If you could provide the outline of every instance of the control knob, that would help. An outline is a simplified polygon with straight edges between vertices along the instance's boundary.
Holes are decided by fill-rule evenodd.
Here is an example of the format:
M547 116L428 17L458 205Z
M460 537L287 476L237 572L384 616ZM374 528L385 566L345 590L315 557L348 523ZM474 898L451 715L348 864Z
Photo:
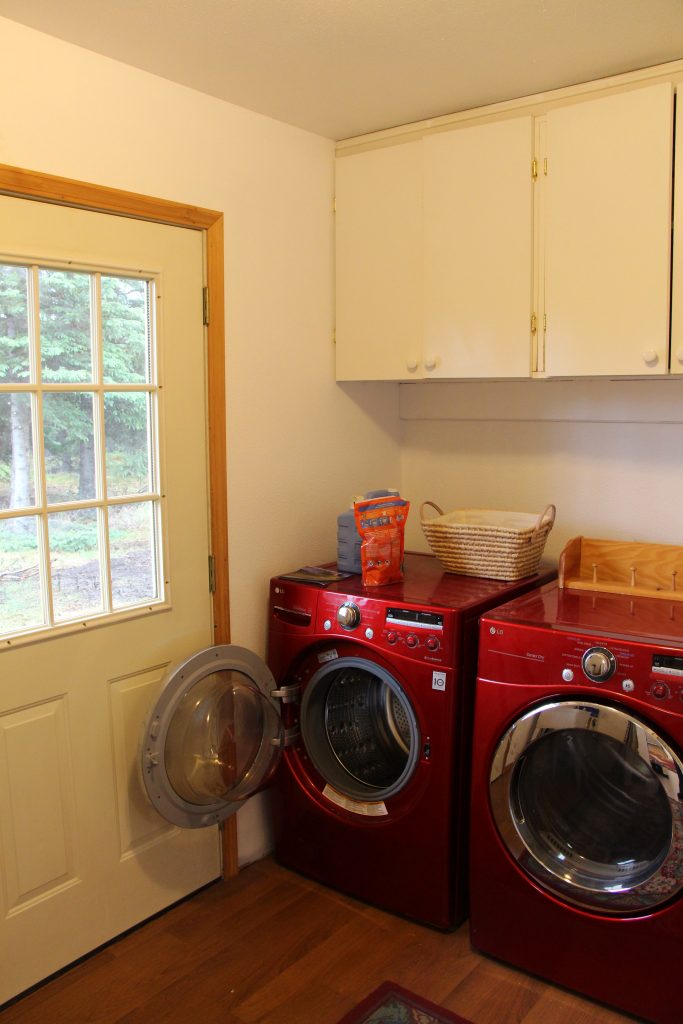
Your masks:
M361 616L359 608L354 603L347 603L340 606L337 612L337 621L344 629L351 630L358 626L361 620Z
M601 647L592 647L585 652L582 658L582 667L587 678L594 682L603 682L612 676L616 669L616 660L608 649Z

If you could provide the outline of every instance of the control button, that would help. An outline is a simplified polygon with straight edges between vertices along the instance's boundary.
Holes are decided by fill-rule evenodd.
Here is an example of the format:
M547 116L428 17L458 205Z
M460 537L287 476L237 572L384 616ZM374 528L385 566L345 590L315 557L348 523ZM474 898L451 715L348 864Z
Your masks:
M412 648L410 649L417 647L418 643L417 635L412 634L408 634L405 641L407 647Z
M374 631L372 628L368 627L365 631L365 635L368 640L372 640L374 636Z
M326 619L323 624L323 626L324 630L329 631L332 627L332 623L330 619Z
M350 630L358 626L361 620L361 616L360 611L357 606L351 603L341 605L337 612L337 622L345 629Z
M606 680L613 674L616 669L616 660L609 650L602 647L594 647L587 650L582 657L582 667L585 674L592 682L602 682Z
M635 684L633 680L629 678L623 680L622 685L622 690L627 693L632 693L635 689Z
M398 638L398 634L394 631L390 631L387 635L387 642L391 645L396 645Z
M572 682L574 678L574 671L570 668L564 668L562 672L562 677L563 681L568 682Z
M436 651L440 648L440 643L438 638L433 636L429 636L426 641L426 646L429 651Z
M654 698L658 700L663 700L669 698L669 687L665 683L659 682L653 685L651 689L651 693Z

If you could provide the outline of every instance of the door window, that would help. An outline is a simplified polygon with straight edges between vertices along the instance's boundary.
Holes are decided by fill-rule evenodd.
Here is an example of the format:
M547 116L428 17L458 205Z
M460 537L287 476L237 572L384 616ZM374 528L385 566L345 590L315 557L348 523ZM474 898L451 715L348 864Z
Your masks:
M491 798L500 833L523 867L544 885L574 903L611 912L640 909L663 902L683 888L683 825L682 800L683 766L677 755L646 725L615 708L590 703L566 702L541 706L514 724L499 745L491 774Z
M163 601L158 433L159 392L156 367L155 278L52 265L20 264L0 261L0 618L0 635L7 642L21 635L39 635L52 627L99 618Z

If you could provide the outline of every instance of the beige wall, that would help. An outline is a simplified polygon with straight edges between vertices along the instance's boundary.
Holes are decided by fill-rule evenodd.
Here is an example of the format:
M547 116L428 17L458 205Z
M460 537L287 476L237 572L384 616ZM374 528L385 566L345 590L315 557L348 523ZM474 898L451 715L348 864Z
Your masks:
M402 451L402 489L417 511L408 524L408 542L419 550L428 550L419 523L419 503L432 499L446 511L464 507L485 507L540 512L548 502L557 505L557 518L545 552L556 560L568 539L575 536L683 544L683 378L623 381L597 380L447 383L401 385Z
M233 641L264 653L268 578L271 574L335 555L336 515L356 492L399 480L397 392L393 386L355 385L339 388L334 384L333 319L333 144L326 140L107 59L0 18L0 162L224 211L226 234L227 365L230 559ZM267 844L258 800L239 813L241 859L257 857Z

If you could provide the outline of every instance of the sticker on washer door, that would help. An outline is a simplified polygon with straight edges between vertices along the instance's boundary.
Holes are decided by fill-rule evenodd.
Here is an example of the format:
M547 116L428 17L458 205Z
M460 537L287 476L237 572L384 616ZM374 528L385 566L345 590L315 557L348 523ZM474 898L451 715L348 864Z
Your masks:
M318 660L320 664L335 660L339 657L337 650L332 649L320 653L318 656Z
M441 671L432 671L432 689L436 690L445 691L446 687L446 673Z
M389 814L384 801L367 802L355 800L340 793L328 784L323 788L323 795L332 802L350 812L366 816L384 816Z

